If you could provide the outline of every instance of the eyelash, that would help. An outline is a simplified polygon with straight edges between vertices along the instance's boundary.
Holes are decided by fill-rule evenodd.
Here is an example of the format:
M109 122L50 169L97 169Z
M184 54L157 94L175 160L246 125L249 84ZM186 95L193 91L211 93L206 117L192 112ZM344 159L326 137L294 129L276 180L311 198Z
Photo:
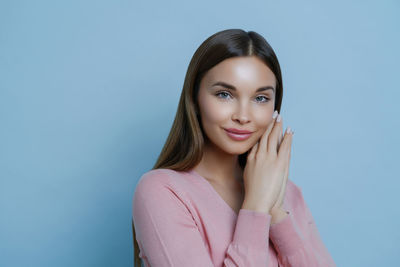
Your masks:
M267 97L262 95L260 95L256 97L260 97L259 96L263 97L267 100L263 101L260 101L260 103L265 103L269 101L271 99ZM228 92L224 91L219 91L221 92L217 92L215 95L219 98L222 98L218 96L223 93L230 95ZM221 99L225 99L227 98L223 98Z

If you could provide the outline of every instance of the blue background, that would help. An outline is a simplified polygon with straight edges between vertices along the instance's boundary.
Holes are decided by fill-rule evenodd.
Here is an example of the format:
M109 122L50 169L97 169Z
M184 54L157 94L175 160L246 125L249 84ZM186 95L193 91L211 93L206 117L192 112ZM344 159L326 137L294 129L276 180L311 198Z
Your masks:
M259 1L204 1L0 1L0 266L133 266L133 249L131 227L131 201L136 184L142 174L152 167L166 139L173 121L188 64L195 50L208 36L223 29L236 28L256 31L264 36L274 49L280 62L283 74L284 94L282 110L284 128L291 126L294 130L290 178L301 188L315 219L323 240L338 266L393 266L397 264L400 238L399 155L399 115L400 5L398 1Z

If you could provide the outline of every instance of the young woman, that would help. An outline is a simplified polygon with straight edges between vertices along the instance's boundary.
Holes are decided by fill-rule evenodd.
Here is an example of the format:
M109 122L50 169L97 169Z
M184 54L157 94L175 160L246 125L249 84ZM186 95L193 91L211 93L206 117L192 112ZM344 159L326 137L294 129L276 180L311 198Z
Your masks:
M304 200L301 189L288 178L289 166L293 133L288 126L284 133L280 112L283 90L280 66L274 51L263 37L252 31L247 32L239 29L230 29L215 33L203 42L194 54L188 68L176 115L168 138L154 167L140 178L133 197L133 219L132 224L136 267L140 265L140 257L145 266L160 267L164 266L187 267L237 266L246 267L302 266L306 267L321 266L336 266L322 241L311 213Z

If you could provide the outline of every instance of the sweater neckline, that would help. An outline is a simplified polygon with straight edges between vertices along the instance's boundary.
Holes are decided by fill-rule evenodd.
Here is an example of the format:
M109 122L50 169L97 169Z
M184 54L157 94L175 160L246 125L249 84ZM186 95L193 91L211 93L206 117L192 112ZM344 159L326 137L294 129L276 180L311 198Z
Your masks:
M228 204L219 194L214 188L208 180L204 177L198 173L193 169L187 172L193 174L196 176L206 184L206 185L212 193L214 195L215 195L218 200L225 208L226 209L230 210L230 211L236 218L238 215Z

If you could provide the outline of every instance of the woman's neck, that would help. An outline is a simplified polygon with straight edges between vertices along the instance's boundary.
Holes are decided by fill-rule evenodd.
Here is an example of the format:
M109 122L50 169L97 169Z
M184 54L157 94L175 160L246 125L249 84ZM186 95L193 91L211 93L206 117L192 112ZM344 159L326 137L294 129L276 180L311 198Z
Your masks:
M222 186L225 186L229 188L237 188L238 186L243 184L243 171L239 164L238 159L238 155L234 155L225 153L225 152L215 148L216 147L205 146L203 152L203 156L201 160L198 165L193 168L193 169L205 178L209 180Z

